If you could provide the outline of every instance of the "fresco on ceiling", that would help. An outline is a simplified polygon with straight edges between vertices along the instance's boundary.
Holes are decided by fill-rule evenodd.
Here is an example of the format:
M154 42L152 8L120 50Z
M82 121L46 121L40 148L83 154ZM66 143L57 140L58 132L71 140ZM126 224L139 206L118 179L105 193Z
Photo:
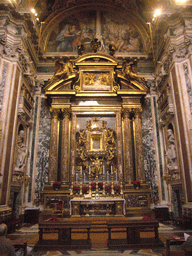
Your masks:
M116 17L107 13L102 12L97 16L95 11L87 13L80 13L69 18L63 21L56 26L52 32L49 39L47 46L47 51L50 52L77 53L78 49L78 45L83 44L85 49L85 53L93 51L90 46L90 42L97 36L97 37L101 43L101 48L98 50L105 53L109 53L109 45L111 44L115 45L116 49L116 54L137 53L143 52L143 47L141 37L137 31L120 17Z
M83 44L86 49L86 52L89 52L93 50L90 47L90 43L95 37L95 28L96 24L95 21L96 13L92 12L88 14L83 13L73 16L63 21L56 27L55 27L50 36L50 38L47 47L47 51L50 52L66 52L70 53L77 52L78 48L78 45Z

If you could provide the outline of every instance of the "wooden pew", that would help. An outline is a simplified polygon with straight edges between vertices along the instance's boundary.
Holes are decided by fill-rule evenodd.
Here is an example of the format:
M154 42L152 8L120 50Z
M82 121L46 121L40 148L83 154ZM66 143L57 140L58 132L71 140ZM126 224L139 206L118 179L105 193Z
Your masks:
M79 221L79 222L71 220L65 220L61 218L54 218L44 219L45 215L44 217L40 216L39 221L39 240L34 249L37 250L41 250L69 249L90 249L91 247L90 233L91 225L88 221L84 222ZM87 236L86 239L72 239L71 235L71 231L75 229L80 230L78 231L83 233L86 231ZM46 233L50 232L51 234L53 231L58 233L58 239L56 240L52 239L48 240L44 240L43 238L43 234L46 229Z
M127 221L115 222L107 222L108 234L108 248L111 249L117 249L136 248L148 248L164 246L163 242L159 239L158 231L159 223L157 220L125 220ZM114 232L118 230L118 229L123 232L126 232L126 239L112 239L111 236L112 232ZM139 233L147 229L153 232L154 232L154 238L141 238ZM123 231L123 229L125 230L127 231Z

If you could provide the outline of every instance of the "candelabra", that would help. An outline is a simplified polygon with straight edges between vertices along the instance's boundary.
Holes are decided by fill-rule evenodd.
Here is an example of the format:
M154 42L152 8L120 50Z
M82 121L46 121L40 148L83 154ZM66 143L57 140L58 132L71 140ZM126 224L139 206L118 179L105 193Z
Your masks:
M120 195L123 196L123 188L122 179L122 175L121 173L120 180Z
M80 196L82 196L82 175L80 175Z
M113 174L111 174L111 195L114 195L114 183L113 178L114 180Z

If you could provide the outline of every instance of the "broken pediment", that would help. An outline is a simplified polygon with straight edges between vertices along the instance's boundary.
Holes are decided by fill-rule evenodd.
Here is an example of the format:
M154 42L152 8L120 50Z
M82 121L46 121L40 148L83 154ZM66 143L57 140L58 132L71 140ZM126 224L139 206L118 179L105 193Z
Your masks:
M85 96L92 93L94 97L94 92L98 95L115 96L123 94L123 95L127 94L144 95L147 93L147 88L145 84L144 78L140 77L137 73L137 63L135 59L133 62L127 63L119 64L117 60L113 57L106 54L93 53L80 56L74 61L70 61L65 63L59 60L56 61L55 66L55 71L53 77L49 81L48 85L45 88L45 95L60 95L65 94L72 95Z

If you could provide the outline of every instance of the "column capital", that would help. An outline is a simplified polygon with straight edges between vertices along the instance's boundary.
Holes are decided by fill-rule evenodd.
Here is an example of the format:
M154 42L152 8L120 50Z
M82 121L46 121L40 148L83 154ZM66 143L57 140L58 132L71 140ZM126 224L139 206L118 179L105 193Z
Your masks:
M137 108L133 109L134 117L137 118L141 118L142 110L141 106L140 108Z
M130 108L122 108L122 113L124 118L130 118L132 111L132 109Z
M60 110L61 109L56 109L52 108L50 109L51 117L52 119L56 119L57 118L58 119L59 118Z
M69 119L71 115L71 111L72 113L71 108L62 108L61 110L62 118L68 118Z

